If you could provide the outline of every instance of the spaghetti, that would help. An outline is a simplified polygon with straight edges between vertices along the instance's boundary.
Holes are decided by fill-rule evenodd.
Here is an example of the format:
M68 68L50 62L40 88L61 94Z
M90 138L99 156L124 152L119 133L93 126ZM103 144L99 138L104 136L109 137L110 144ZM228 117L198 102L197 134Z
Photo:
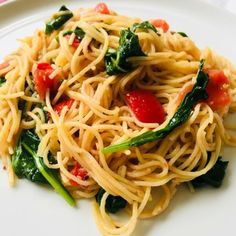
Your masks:
M25 131L34 132L38 149L31 152L33 157L38 156L46 167L59 173L61 183L74 198L97 198L100 204L93 200L94 211L99 229L105 235L131 235L139 218L149 218L158 215L166 209L175 193L179 184L190 181L205 174L212 169L219 159L220 150L223 144L236 146L236 139L224 128L223 117L236 108L236 71L229 61L215 53L210 49L200 50L186 34L168 31L167 23L160 21L143 22L139 19L120 15L110 9L104 4L100 4L93 9L79 9L72 12L64 6L47 22L46 30L36 30L33 36L22 39L20 47L16 51L5 57L4 63L0 65L1 86L0 91L0 154L3 165L8 171L10 184L15 185L17 171L14 160L20 139L26 152L31 147L22 136ZM199 100L193 107L187 120L161 139L112 153L103 152L108 146L118 144L136 137L148 131L152 132L164 129L196 82L201 59L205 59L203 71L210 80L207 87L208 99ZM133 91L149 91L160 102L164 112L164 121L159 123L142 122L127 103L126 93ZM114 198L129 213L130 217L126 223L117 222L108 211L106 204L111 196L121 198ZM219 101L215 98L220 94L225 99ZM136 42L136 46L132 47L126 44ZM100 188L104 189L101 195L97 194ZM62 25L57 24L62 19ZM36 176L26 176L31 179ZM122 42L122 37L126 37Z

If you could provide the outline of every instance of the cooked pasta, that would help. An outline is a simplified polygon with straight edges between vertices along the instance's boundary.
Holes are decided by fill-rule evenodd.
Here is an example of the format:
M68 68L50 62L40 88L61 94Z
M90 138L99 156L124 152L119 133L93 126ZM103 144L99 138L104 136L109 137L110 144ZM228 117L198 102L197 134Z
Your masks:
M218 55L210 49L200 50L187 34L169 31L167 23L153 20L143 22L141 19L121 15L100 4L94 9L77 9L72 12L63 6L47 23L46 31L38 29L33 35L20 40L20 47L5 58L0 67L1 86L0 91L0 153L2 164L8 171L10 185L16 185L16 176L27 178L35 182L41 182L42 175L51 185L55 187L44 175L44 169L58 174L63 191L74 199L85 198L93 199L94 213L98 227L103 235L132 235L138 220L157 216L167 208L176 192L178 185L185 183L191 184L194 179L207 173L219 160L220 152L223 144L236 146L236 138L224 127L223 118L236 109L236 70L228 60ZM155 133L170 125L183 101L193 89L199 75L204 75L209 81L206 89L207 97L198 100L192 107L186 120L157 140L132 146L110 153L109 148L134 139L147 132ZM141 90L142 95L156 99L161 110L156 112L152 103L138 109L142 116L149 105L151 112L151 122L140 119L134 107L146 102L141 100L136 104L129 104L127 95L132 96L140 95ZM107 205L110 197L116 197L117 204L130 216L124 224L111 216L116 210L109 211ZM20 169L28 163L24 155L25 150L32 154L31 164L34 163L33 173ZM36 138L28 141L27 130ZM126 46L130 51L124 56Z

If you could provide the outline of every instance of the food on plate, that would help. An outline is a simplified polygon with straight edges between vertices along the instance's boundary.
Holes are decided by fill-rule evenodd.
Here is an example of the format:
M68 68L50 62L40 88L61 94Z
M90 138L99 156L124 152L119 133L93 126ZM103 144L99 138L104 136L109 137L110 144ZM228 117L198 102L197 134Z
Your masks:
M76 206L76 199L83 198L93 199L94 212L98 227L103 235L131 235L135 229L138 219L150 218L160 214L168 207L180 184L187 183L192 188L208 185L215 187L220 187L224 178L228 162L220 154L223 144L236 146L236 139L223 122L225 117L236 110L236 71L231 63L208 48L201 51L186 32L174 32L167 21L159 18L142 20L138 18L121 15L111 9L104 3L100 3L93 8L71 10L64 5L48 19L44 29L37 29L33 35L21 39L19 48L4 58L0 65L0 137L1 143L0 154L3 167L8 171L10 184L15 185L17 178L24 178L37 184L49 185L72 206ZM126 211L130 218L123 224L112 215L120 211Z

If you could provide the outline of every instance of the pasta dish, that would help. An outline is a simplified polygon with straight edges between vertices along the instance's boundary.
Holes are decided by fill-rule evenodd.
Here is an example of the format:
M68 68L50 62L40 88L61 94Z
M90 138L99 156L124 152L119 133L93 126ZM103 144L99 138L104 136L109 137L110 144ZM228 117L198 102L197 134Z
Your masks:
M142 19L121 15L111 9L104 3L100 3L93 8L70 10L64 5L46 21L44 29L37 29L33 35L21 39L19 48L4 58L0 65L0 156L3 167L8 172L10 185L14 186L19 178L24 178L37 184L49 185L72 206L76 206L76 199L87 198L92 200L95 218L102 235L129 235L133 233L139 219L151 218L160 214L168 207L180 184L187 183L190 190L207 185L215 187L221 186L228 163L220 153L223 145L236 146L236 139L231 131L234 127L226 126L223 122L225 117L236 110L236 71L232 63L209 48L201 50L186 33L173 31L164 19ZM127 219L120 219L114 215L118 211L127 213Z

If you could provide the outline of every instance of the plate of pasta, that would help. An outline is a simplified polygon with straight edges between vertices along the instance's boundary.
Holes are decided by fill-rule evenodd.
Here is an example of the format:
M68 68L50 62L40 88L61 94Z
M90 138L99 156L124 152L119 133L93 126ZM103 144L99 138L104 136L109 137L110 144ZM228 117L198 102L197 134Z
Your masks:
M236 181L235 168L236 138L235 134L236 92L236 49L234 43L236 16L198 1L129 0L99 1L73 0L65 1L55 0L29 1L11 1L0 6L0 166L0 203L1 231L4 236L23 235L107 235L111 236L146 235L220 235L234 231L234 215L233 211Z

